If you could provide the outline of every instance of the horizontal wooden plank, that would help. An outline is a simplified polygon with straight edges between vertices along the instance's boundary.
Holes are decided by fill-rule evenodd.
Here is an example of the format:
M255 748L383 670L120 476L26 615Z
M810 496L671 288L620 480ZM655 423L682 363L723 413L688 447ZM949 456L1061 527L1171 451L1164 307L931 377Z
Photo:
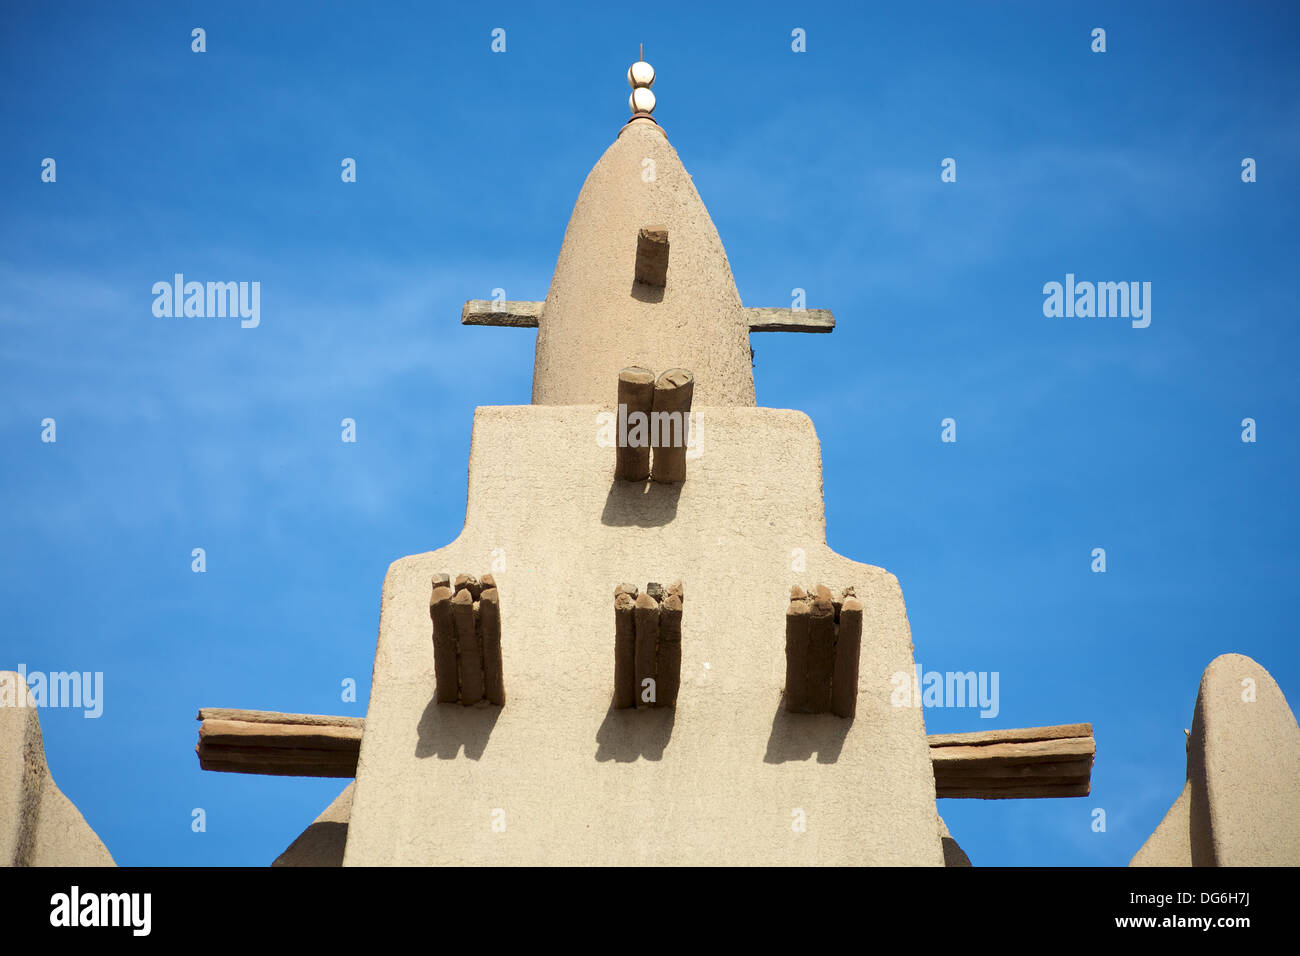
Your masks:
M252 723L289 724L319 726L335 726L363 728L365 718L331 715L298 714L222 708L205 708L198 711L198 720L219 720L238 721Z
M1088 796L1095 749L1090 723L1056 727L1015 729L965 734L932 735L929 740L938 797L968 799L1028 799ZM364 718L215 709L202 709L198 752L201 768L212 771L295 776L354 777L364 725Z
M978 746L947 746L930 748L932 762L937 766L970 763L976 764L1049 762L1064 759L1091 757L1095 754L1095 745L1092 738L1064 738L1066 739L1017 743L1003 743Z
M1093 737L1093 729L1091 723L1081 723L1040 727L994 730L969 733L933 734L928 736L927 740L931 748L947 746L966 746L1001 743L1029 742L1076 737Z
M213 752L197 747L201 769L209 771L288 776L348 778L356 776L356 753L332 752L289 752L269 750L247 752L220 748Z
M362 736L362 728L318 725L278 724L208 719L200 725L200 744L236 746L246 748L286 746L312 750L356 749Z
M938 798L970 799L1031 799L1088 796L1095 749L1091 725L1085 723L1042 727L1009 729L957 734L930 735L928 739Z
M200 745L195 748L202 768L230 772L256 773L309 776L355 776L359 748L348 751L338 750L312 750L289 747L267 748L242 748Z
M799 309L758 307L743 309L751 332L792 332L829 333L834 330L835 324L832 310L814 309Z
M220 761L245 761L265 763L279 761L302 763L355 763L357 750L317 750L295 747L225 747L221 745L204 744L199 747L199 755L203 760Z
M532 328L537 328L545 301L504 300L468 300L463 306L461 319L462 325ZM775 308L743 308L751 332L797 332L828 333L834 331L835 323L831 310Z
M1089 776L1092 765L1092 758L1080 758L1075 760L1010 764L1002 764L979 761L972 761L953 764L931 761L935 769L936 780L957 781L970 778L989 777L1024 780L1038 778L1049 780Z
M218 745L214 746L208 745L197 748L201 760L217 763L243 763L269 765L281 763L294 765L321 764L332 766L355 765L358 750L313 750L290 747L272 748L238 748Z
M461 325L493 326L522 328L537 328L544 301L523 301L469 300L463 305Z
M1081 773L1059 775L1049 778L1014 778L997 775L978 776L974 775L957 778L936 775L936 788L941 789L1017 789L1029 787L1053 786L1088 783L1090 779L1090 767Z
M937 789L936 795L940 798L975 799L1035 799L1081 797L1090 795L1090 786L1087 782L1056 785L1040 785L1020 787L996 788L985 788L969 787Z
M289 776L350 777L355 775L364 723L363 718L210 708L200 710L199 740L196 750L202 770Z

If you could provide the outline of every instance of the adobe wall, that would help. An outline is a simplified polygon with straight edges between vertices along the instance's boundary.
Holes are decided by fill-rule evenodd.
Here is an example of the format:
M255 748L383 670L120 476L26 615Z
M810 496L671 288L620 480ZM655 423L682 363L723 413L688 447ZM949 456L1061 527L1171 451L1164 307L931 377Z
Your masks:
M384 581L375 669L348 833L345 865L736 863L943 864L932 771L921 710L890 706L891 674L913 670L912 646L901 590L889 572L836 555L825 545L819 445L811 421L800 412L757 408L699 408L701 454L680 486L614 482L614 449L596 444L596 416L605 407L485 407L475 413L465 528L456 541L440 550L396 560ZM789 715L782 708L785 612L791 583L853 584L865 606L857 717ZM492 571L500 588L506 707L433 704L434 674L428 606L432 574ZM615 584L680 580L685 584L681 691L676 710L611 710ZM430 506L456 500L455 488L429 489ZM790 570L795 548L806 552L806 572ZM799 811L806 817L806 832L795 832ZM492 570L494 548L507 566Z
M46 763L38 711L22 674L0 670L4 688L0 693L0 866L114 866L114 862L106 847L86 822L77 808L57 787Z
M1184 789L1159 825L1131 861L1129 865L1260 866L1300 866L1300 727L1279 686L1264 667L1242 654L1224 654L1214 659L1202 675L1187 745L1187 775Z

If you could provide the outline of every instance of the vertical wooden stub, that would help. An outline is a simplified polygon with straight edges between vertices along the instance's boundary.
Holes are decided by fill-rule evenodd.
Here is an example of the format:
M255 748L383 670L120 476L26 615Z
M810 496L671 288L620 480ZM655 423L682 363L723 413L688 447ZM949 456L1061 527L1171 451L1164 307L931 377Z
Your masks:
M856 711L863 615L863 606L851 587L845 588L842 595L836 596L826 586L818 585L807 593L798 586L792 587L786 620L786 710L795 713L831 713L844 718L854 718Z
M637 698L636 675L636 636L634 616L637 589L630 585L620 585L616 588L614 597L615 622L614 708L633 708Z
M801 587L792 586L791 597L786 614L786 683L785 704L787 712L802 713L809 712L807 684L807 672L809 652L809 640L811 621L809 603Z
M656 677L657 685L657 706L671 707L675 706L680 686L681 662L681 630L683 607L683 597L680 583L671 586L661 605Z
M668 230L663 226L649 226L640 228L638 234L635 267L635 281L660 288L665 287L668 267L669 251Z
M686 478L686 452L689 439L690 413L693 394L693 374L689 371L678 367L664 372L655 383L652 410L650 417L650 439L654 448L652 476L656 482L680 482Z
M479 601L483 585L476 576L465 574L461 574L456 579L454 589L457 593L463 590L469 590L473 601Z
M490 704L505 706L505 694L501 642L499 593L493 582L489 587L490 577L485 575L483 581L485 587L480 596L478 619L482 642L485 697Z
M649 423L655 389L655 376L650 370L634 366L622 369L618 377L616 418L618 426L615 476L620 480L643 481L650 475L650 460ZM630 419L633 413L640 413L637 420Z
M657 649L660 627L660 605L647 593L642 593L636 598L634 611L635 633L635 704L638 708L653 706L655 700L647 700L648 689L655 686ZM657 687L653 696L657 697ZM647 678L653 683L647 684Z
M862 602L852 594L850 588L846 590L839 616L835 653L831 709L838 717L855 718L857 701L863 610Z
M484 697L483 662L482 647L477 625L478 610L470 590L468 587L458 590L451 602L459 650L458 663L460 671L461 704L467 706L477 703Z
M435 575L434 586L430 602L430 616L432 620L436 687L435 698L438 703L449 703L459 700L459 681L457 661L457 645L451 609L452 591L446 585L446 575L440 580Z
M824 586L818 585L811 604L810 615L811 620L810 629L807 680L809 709L814 713L829 712L831 700L831 687L835 650L835 623L833 601L830 591Z

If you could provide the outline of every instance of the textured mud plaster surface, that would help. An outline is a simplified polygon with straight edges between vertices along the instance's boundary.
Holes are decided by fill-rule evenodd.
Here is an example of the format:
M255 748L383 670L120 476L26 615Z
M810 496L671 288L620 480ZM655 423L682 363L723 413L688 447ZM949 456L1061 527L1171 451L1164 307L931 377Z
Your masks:
M0 866L22 865L45 866L113 866L114 862L109 852L72 803L57 787L46 763L38 711L34 704L22 676L13 672L0 672L0 678L11 688L17 688L27 705L19 706L16 696L13 703L0 706Z
M1189 811L1190 799L1190 784L1185 784L1182 791L1161 822L1130 862L1130 866L1192 866L1192 861Z
M614 448L597 446L595 416L606 407L488 407L475 412L465 529L447 548L395 561L384 582L377 653L345 855L345 864L654 863L838 863L943 865L932 769L920 710L890 706L891 674L912 671L912 647L901 591L892 574L833 553L824 543L820 450L810 419L798 411L699 407L701 456L688 462L688 480L676 486L614 481ZM791 584L810 580L854 586L865 607L856 720L784 712L784 614ZM510 695L505 708L436 704L428 602L432 574L490 568L495 548L506 568L492 568L501 594L504 672ZM612 705L615 626L611 597L617 583L680 580L686 588L680 693L676 709L615 711ZM806 570L790 568L795 547L806 552Z
M605 153L586 179L572 214L540 319L534 372L533 403L551 405L609 403L620 369L634 365L657 371L675 367L689 368L695 375L694 405L755 405L747 321L719 235L691 179L667 138L652 122L633 121ZM661 288L634 282L639 230L650 224L665 227L672 243L666 285ZM643 178L653 169L653 181Z
M1211 865L1226 866L1271 865L1300 866L1300 728L1282 692L1269 673L1250 657L1227 653L1213 660L1202 675L1187 750L1187 779L1183 790L1155 831L1131 861L1131 865Z
M342 865L355 786L354 782L348 785L298 838L272 863L272 867L338 867Z
M1244 655L1228 654L1217 657L1203 673L1192 725L1188 755L1188 777L1191 787L1189 806L1193 865L1300 865L1300 728L1278 685L1263 667ZM1243 700L1244 680L1254 681L1254 701ZM1209 833L1209 840L1198 838L1198 834Z

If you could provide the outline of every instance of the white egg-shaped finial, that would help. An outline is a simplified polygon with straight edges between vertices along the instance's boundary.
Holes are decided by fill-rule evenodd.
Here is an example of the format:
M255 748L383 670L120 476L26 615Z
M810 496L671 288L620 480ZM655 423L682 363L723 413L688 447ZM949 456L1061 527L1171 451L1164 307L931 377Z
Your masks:
M629 69L627 75L628 84L632 89L653 87L655 73L653 67L646 61L636 61Z
M655 108L656 98L652 91L644 87L639 87L634 89L629 98L629 109L634 113L652 114Z

